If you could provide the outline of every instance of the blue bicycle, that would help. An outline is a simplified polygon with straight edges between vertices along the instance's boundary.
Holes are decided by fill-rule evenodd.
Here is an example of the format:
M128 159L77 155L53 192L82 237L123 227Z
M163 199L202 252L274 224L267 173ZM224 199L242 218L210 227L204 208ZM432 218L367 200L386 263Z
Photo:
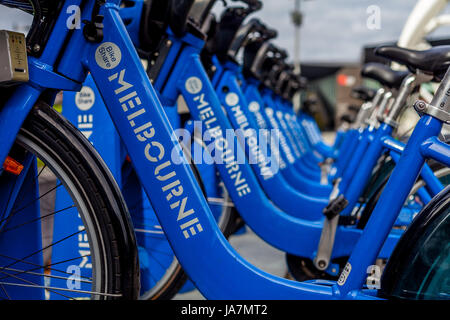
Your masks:
M443 241L434 241L438 235L446 232L448 188L438 195L418 216L435 223L423 225L423 219L415 220L398 245L410 249L402 257L396 249L390 259L411 267L411 272L400 273L403 278L388 264L380 292L364 287L368 269L378 256L419 173L427 156L448 165L448 146L437 139L443 123L448 121L447 93L450 81L450 75L445 76L431 104L416 103L416 107L423 115L406 146L364 230L356 232L340 227L336 240L335 251L342 255L346 249L350 257L337 282L318 280L300 283L275 277L253 267L234 251L223 236L178 142L158 97L144 69L119 13L119 1L84 1L68 0L63 2L61 11L47 35L37 46L32 45L36 56L29 56L30 81L15 88L0 112L2 148L2 160L9 156L18 162L10 150L25 119L35 105L38 98L50 94L48 88L78 91L90 71L131 160L134 168L178 260L197 287L207 298L224 299L371 299L379 297L401 296L406 293L415 298L445 298L447 293L442 286L448 253L439 246ZM310 251L312 246L297 231L312 227L318 240L323 224L295 218L273 207L262 192L248 164L235 161L239 157L246 158L236 136L232 137L236 159L230 158L230 141L225 138L225 129L232 126L221 115L223 111L215 90L203 68L199 54L203 44L199 29L176 18L186 15L182 6L169 14L180 26L194 28L183 39L184 43L189 43L178 58L182 63L175 64L159 93L161 98L175 99L171 90L182 94L194 118L203 119L204 128L214 146L214 156L227 161L217 167L230 195L241 214L245 214L249 204L259 213L258 221L248 214L244 217L259 234L280 236L272 241L280 246L300 246L295 252ZM419 53L389 47L381 53L410 66L440 78L447 68L447 46ZM67 12L70 6L81 6L83 29L66 29ZM421 243L433 243L435 249L423 260L417 258L417 249L422 249ZM356 243L355 247L342 245L347 234ZM415 284L404 289L412 271L415 276ZM389 276L394 278L390 291L383 283ZM429 269L413 268L423 262L432 262ZM415 234L411 242L410 229ZM21 107L21 113L16 112L17 106ZM428 63L432 55L434 64ZM435 277L429 277L430 269Z

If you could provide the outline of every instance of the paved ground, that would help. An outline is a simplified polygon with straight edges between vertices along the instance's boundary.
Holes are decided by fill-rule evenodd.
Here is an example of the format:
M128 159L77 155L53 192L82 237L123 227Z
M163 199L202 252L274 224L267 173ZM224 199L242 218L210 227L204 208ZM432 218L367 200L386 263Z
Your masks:
M247 229L248 230L245 234L232 236L229 241L235 249L248 261L259 268L274 275L285 277L287 269L285 262L284 253L270 246L253 233L251 230ZM176 300L200 300L204 298L198 290L195 290L190 292L179 294L173 298Z

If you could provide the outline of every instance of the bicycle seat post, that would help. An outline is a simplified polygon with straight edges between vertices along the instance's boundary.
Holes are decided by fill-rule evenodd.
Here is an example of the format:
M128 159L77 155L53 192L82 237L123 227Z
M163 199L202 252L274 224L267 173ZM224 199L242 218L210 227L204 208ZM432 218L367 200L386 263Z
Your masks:
M363 127L370 114L375 107L379 104L385 92L385 88L381 88L379 89L378 89L372 101L364 103L359 111L355 122L353 126L354 129L358 129Z
M377 105L375 105L375 107L372 111L371 115L370 116L366 121L370 128L377 128L379 123L378 122L378 115L383 114L384 111L389 104L389 102L393 95L392 92L389 91L384 93L380 103Z
M406 77L403 81L398 94L393 105L389 111L383 122L395 128L398 126L397 119L401 112L404 108L406 104L407 100L414 88L422 83L430 81L433 77L419 72L416 74L411 74Z
M445 74L430 104L424 102L419 100L414 105L414 107L419 114L427 114L444 122L445 123L450 124L450 103L449 99L450 85L450 68Z

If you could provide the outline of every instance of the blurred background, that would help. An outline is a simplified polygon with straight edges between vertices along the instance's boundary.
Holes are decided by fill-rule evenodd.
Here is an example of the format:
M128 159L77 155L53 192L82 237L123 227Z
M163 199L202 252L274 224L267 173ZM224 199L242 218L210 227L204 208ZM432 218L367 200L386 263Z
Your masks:
M322 130L329 131L335 130L339 124L339 118L349 105L359 103L350 97L351 87L362 82L359 75L360 68L363 63L378 60L371 52L377 45L397 43L408 17L418 2L416 0L269 0L264 0L264 8L251 16L258 17L268 25L278 30L278 37L273 42L289 51L289 60L298 64L303 76L309 79L309 89L298 99L304 103L306 101ZM14 9L2 7L0 11L0 29L18 30L26 33L31 23L31 16ZM425 37L430 44L450 44L450 26L443 25L430 33ZM450 5L444 5L440 14L444 17L450 16ZM214 11L218 16L223 9L223 1L217 1ZM446 0L440 2L447 4Z

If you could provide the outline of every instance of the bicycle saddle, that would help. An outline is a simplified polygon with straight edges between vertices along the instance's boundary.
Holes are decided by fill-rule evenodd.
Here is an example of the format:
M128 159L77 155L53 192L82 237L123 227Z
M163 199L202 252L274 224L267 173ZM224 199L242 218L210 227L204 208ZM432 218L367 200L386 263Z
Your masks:
M373 79L379 82L383 85L392 88L398 89L400 86L403 80L409 73L409 71L396 71L392 69L388 66L380 63L368 63L363 66L361 72L361 76Z
M376 93L376 90L374 89L369 88L365 86L358 86L354 88L353 87L351 94L352 97L358 99L365 101L365 102L370 101L373 99Z
M436 79L441 79L449 67L450 65L450 45L444 46L437 46L427 50L420 51L407 49L394 46L390 46L378 47L375 51L376 54L405 65L413 72L417 70L432 74Z

